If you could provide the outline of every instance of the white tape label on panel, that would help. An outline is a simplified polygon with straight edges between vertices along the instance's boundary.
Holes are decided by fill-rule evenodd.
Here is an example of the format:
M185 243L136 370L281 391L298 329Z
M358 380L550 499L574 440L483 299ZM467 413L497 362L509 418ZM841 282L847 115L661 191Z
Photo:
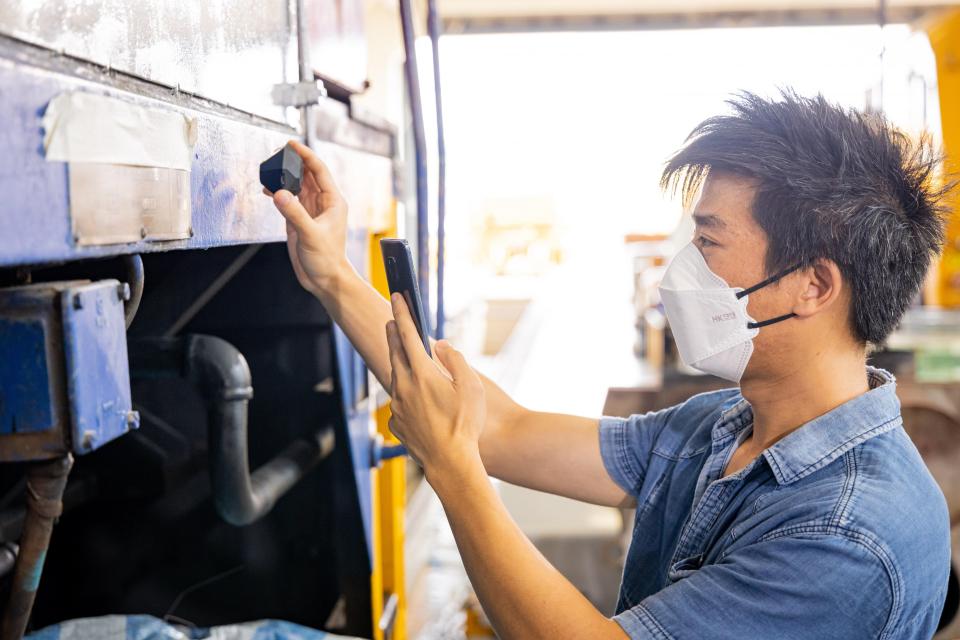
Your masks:
M193 149L196 139L196 121L178 112L146 107L115 98L79 91L62 93L52 99L43 115L44 143L47 159L71 162L84 162L190 170Z
M43 118L46 160L68 162L71 221L74 240L79 246L182 239L192 236L190 184L189 172L197 133L196 120L174 111L148 108L118 99L84 92L68 92L51 99Z

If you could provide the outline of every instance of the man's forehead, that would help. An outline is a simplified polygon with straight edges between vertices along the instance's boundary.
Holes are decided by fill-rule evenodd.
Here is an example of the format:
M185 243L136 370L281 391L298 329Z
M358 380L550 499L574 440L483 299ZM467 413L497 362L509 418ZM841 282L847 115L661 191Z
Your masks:
M696 224L704 228L727 231L745 231L756 224L752 217L751 206L755 191L754 183L747 178L722 174L707 176L694 204L693 217Z

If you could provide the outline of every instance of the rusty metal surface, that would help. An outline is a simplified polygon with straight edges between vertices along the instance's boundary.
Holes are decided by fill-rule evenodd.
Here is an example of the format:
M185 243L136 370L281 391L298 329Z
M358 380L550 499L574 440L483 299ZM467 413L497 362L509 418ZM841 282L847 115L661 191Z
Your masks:
M0 639L5 640L20 640L26 630L45 562L54 525L63 511L63 497L70 471L73 465L73 458L68 454L60 459L30 465L27 470L27 508L17 561L15 566L13 583L0 628Z
M2 415L9 428L0 430L0 462L15 462L48 459L62 456L69 452L67 394L63 358L63 339L59 295L77 281L29 285L0 290L0 338L4 343L0 353L3 357L0 368L0 399L6 407ZM42 344L30 345L11 343L26 338L25 334L9 330L17 327L36 329ZM19 396L16 402L6 398L15 394ZM27 368L34 370L34 375L24 375Z
M201 2L174 0L47 0L43 2L0 2L0 33L84 60L90 61L271 119L283 122L294 115L273 104L271 93L272 85L299 80L296 34L288 0L205 0Z

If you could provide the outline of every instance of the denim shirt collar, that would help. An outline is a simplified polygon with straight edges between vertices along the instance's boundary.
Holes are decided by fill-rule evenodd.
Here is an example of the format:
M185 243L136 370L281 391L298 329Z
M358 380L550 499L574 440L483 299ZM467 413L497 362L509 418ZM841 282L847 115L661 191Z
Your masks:
M763 453L778 483L784 485L794 482L829 464L855 446L901 425L900 404L895 392L896 387L894 375L884 370L868 366L867 371L870 390L801 426L768 448ZM713 439L736 435L753 423L752 409L744 398L724 412L714 430Z

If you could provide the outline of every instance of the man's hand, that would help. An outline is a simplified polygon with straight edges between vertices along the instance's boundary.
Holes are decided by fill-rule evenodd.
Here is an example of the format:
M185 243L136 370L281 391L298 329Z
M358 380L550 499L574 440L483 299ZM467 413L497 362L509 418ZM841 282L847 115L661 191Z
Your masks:
M264 188L264 193L273 197L274 204L286 220L288 250L293 268L300 284L306 289L316 295L327 293L336 286L337 279L352 268L346 258L347 204L338 189L328 168L309 148L292 139L289 143L303 160L304 172L301 192L296 198L288 191L282 189L272 194Z
M529 411L515 402L493 382L469 370L457 352L443 344L436 349L440 365L428 359L411 322L406 330L411 342L402 352L410 366L401 372L406 376L395 384L384 326L392 319L391 305L351 266L346 256L347 206L328 169L309 148L295 141L290 142L305 164L302 190L298 198L283 189L271 196L286 221L289 256L299 283L318 298L335 323L341 328L385 389L394 386L394 412L399 404L402 420L395 420L394 427L424 465L430 480L434 469L443 468L457 457L465 467L484 467L493 475L519 485L602 504L619 505L627 498L624 492L611 480L604 467L599 451L598 422L594 419ZM404 346L403 325L397 324L398 346ZM441 363L454 373L453 379L439 371ZM473 387L479 377L483 389L475 394ZM445 387L438 383L437 375L442 376ZM441 425L438 415L448 422ZM482 465L475 464L482 454Z
M486 419L486 400L482 382L460 353L443 340L436 343L435 350L439 363L434 362L425 351L406 303L398 293L391 296L394 320L388 322L386 327L392 370L391 384L392 410L390 429L406 446L411 456L421 464L430 483L439 476L475 463L480 464L479 441Z

